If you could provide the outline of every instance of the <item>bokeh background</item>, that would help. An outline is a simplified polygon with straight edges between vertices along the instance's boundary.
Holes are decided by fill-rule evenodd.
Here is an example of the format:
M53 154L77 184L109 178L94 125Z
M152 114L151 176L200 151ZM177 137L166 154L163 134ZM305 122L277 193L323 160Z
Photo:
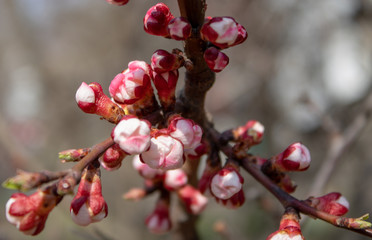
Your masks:
M371 89L372 73L372 2L368 0L216 0L208 2L207 16L232 16L247 29L249 36L246 43L224 51L230 58L230 64L217 78L215 85L208 95L206 107L213 116L217 127L220 131L243 124L251 118L264 123L266 130L264 142L251 150L265 158L280 152L292 142L301 141L311 149L313 164L307 172L291 174L299 186L294 195L302 199L307 198L312 190L318 172L327 157L335 128L342 133L365 108L364 103ZM147 10L158 1L131 0L125 7L110 6L103 0L3 0L0 4L0 182L14 175L17 168L33 171L44 169L59 170L69 168L70 164L60 164L56 153L65 149L91 146L107 137L113 126L93 115L84 114L77 108L74 97L81 82L100 82L105 90L115 75L125 69L129 61L138 59L148 61L155 50L161 48L169 51L175 47L181 48L183 43L148 35L143 31L142 20ZM109 216L102 222L81 228L70 221L69 206L72 196L67 196L50 215L45 230L37 237L28 237L19 232L5 220L5 204L13 191L0 188L0 240L21 239L171 239L173 235L155 236L149 233L144 226L144 219L152 210L156 195L137 203L124 201L121 195L132 187L142 186L142 180L132 168L131 161L126 160L120 170L112 172L102 171L104 196L109 206ZM226 226L227 239L265 239L269 234L277 229L282 208L272 196L251 177L245 174L247 203L238 210L228 210L216 204L212 198L200 221L199 228L203 239L226 239L214 230L215 223ZM368 122L341 157L321 192L341 191L351 204L349 216L358 217L372 211L372 159L372 125ZM319 220L305 221L303 232L307 239L333 239L346 240L367 238L348 231L338 229ZM175 16L179 15L176 1L164 0Z

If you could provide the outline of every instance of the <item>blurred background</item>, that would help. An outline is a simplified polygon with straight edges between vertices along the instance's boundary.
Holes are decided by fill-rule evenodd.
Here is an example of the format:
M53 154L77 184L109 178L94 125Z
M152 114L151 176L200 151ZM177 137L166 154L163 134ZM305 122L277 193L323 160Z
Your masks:
M216 83L208 95L206 105L220 131L242 125L248 120L255 119L265 124L265 140L251 151L264 157L269 157L282 151L291 143L300 141L310 148L313 164L308 171L290 175L299 184L294 196L304 199L314 192L316 180L339 136L352 125L356 117L372 108L366 102L371 91L372 71L372 2L368 0L216 0L208 2L207 16L232 16L247 29L249 35L246 43L224 51L230 58L230 63L225 70L217 75ZM138 59L148 61L155 50L160 48L170 51L175 47L181 48L183 43L148 35L143 31L142 20L147 10L157 2L152 0L143 1L131 0L126 6L118 7L107 4L104 0L32 0L6 0L0 3L0 182L14 175L17 168L31 171L68 169L72 165L59 163L57 153L65 149L91 146L107 137L113 126L93 115L84 114L75 103L75 92L82 82L100 82L108 95L109 83L115 75L125 69L129 61ZM142 186L142 181L128 159L118 171L111 172L103 171L103 193L109 207L109 216L101 222L85 227L76 226L70 219L69 206L72 196L67 196L50 215L43 232L35 237L24 236L5 220L5 203L14 191L0 188L0 240L19 239L171 239L171 235L157 236L148 233L144 225L144 219L152 211L156 195L136 203L124 201L121 195L132 187ZM244 206L237 210L228 210L216 204L212 198L200 220L199 229L203 239L226 239L214 230L216 223L225 226L228 239L264 239L278 228L282 208L277 200L245 173L245 189L247 200ZM338 160L326 183L317 189L320 195L333 191L341 191L350 202L350 211L347 216L358 217L372 210L372 192L370 188L372 181L372 126L367 119L346 150ZM354 233L336 228L319 220L307 220L302 228L305 239L368 239ZM180 15L176 1L164 0L174 15Z

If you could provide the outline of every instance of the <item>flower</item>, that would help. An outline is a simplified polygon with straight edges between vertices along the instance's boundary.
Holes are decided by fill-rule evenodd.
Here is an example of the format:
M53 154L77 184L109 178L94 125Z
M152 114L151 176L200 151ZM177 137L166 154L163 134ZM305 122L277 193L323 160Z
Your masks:
M167 26L168 30L168 33L171 38L175 40L186 40L191 34L191 25L186 18L182 17L176 17L172 19Z
M143 20L144 24L144 30L148 33L154 35L166 37L168 36L168 28L167 28L169 23L174 17L170 11L168 7L168 6L163 3L159 3L154 6L151 7L147 12Z
M122 150L118 144L114 144L114 145L107 149L104 153L99 159L99 160L101 164L106 170L111 171L115 170L120 168L122 160L126 157L127 154Z
M181 141L185 149L192 149L196 147L200 144L203 132L200 126L190 119L186 119L180 116L173 116L169 121L169 125L168 127L169 131L169 135Z
M240 175L235 166L230 165L232 164L227 164L226 166L219 171L217 173L212 179L211 184L211 191L213 195L217 198L225 200L230 198L237 193L242 189L242 185L244 181L243 177Z
M251 146L254 145L259 144L262 140L264 132L264 126L259 122L254 120L250 120L243 126L241 126L233 130L234 140L237 141L242 141L247 142L247 144Z
M146 164L142 162L141 163L140 157L139 155L135 155L133 158L133 166L143 178L148 179L162 178L164 175L164 171L159 169L155 169L150 167Z
M77 193L71 203L70 210L71 216L74 222L79 225L83 226L87 226L91 223L100 221L107 216L108 212L108 208L106 203L102 195L102 191L99 168L97 169L89 167L85 169L81 179Z
M219 72L221 71L228 65L229 61L229 57L225 54L214 47L209 47L204 53L203 57L207 64L210 69L215 72Z
M149 148L150 144L150 132L151 124L146 120L141 120L134 116L125 116L116 126L113 130L111 135L115 143L117 143L123 151L130 155L135 154L139 154L145 151Z
M161 135L152 137L150 146L149 150L139 155L142 161L152 168L157 169L168 170L180 168L184 164L183 149L182 143L178 140L166 134Z
M282 153L278 155L271 159L272 163L276 169L283 171L303 171L309 168L311 160L311 158L310 153L307 147L301 143L297 142L296 142L287 147Z
M187 184L188 179L187 174L181 169L176 169L174 170L169 170L165 172L164 181L164 186L167 190L172 191L176 190L182 187Z
M161 49L157 49L153 54L151 58L151 66L152 70L158 73L160 73L169 72L177 69L180 68L184 61L182 57L176 54L170 53L168 51Z
M349 209L349 204L346 198L339 193L337 192L332 192L323 196L314 198L314 197L309 198L310 204L313 207L321 211L323 211L333 215L340 216L341 216L347 213Z

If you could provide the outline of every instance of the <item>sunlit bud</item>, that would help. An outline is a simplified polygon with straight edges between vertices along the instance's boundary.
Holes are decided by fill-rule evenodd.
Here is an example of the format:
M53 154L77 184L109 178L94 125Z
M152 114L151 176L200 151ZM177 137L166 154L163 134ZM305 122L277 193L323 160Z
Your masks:
M230 198L235 194L239 192L242 188L242 184L244 183L244 179L243 178L238 171L236 167L235 167L230 164L228 164L223 168L212 178L211 187L211 191L213 195L217 198L225 200Z
M81 160L84 157L89 153L90 149L91 148L83 148L79 149L70 149L62 151L58 153L58 158L64 162L73 162Z
M259 122L254 120L250 120L243 126L241 126L233 130L234 140L237 141L243 141L247 143L250 146L258 144L262 141L263 136L264 132L264 126Z
M238 208L244 204L245 200L245 197L244 192L241 188L241 190L228 199L223 200L223 199L216 198L216 201L221 204L225 206L225 207L230 209L234 209Z
M40 233L43 229L49 213L60 201L62 197L54 196L51 192L47 190L43 191L39 190L32 194L33 195L28 196L22 193L16 193L11 196L6 205L6 217L9 222L17 227L17 229L27 235L36 235Z
M217 174L220 169L220 167L214 167L210 166L207 164L200 179L198 183L198 188L202 194L203 194L206 196L213 196L213 194L211 192L211 184L213 177Z
M107 216L108 210L107 205L102 195L102 190L100 176L99 168L97 169L88 167L84 170L79 186L77 193L71 203L70 210L73 221L77 224L83 226L90 225L88 224L100 221Z
M160 199L156 204L154 211L146 218L145 223L150 232L157 234L163 234L167 232L171 229L172 225L169 214L169 204L166 200Z
M340 216L341 216L347 213L349 208L349 204L346 198L339 193L337 192L332 192L320 197L314 198L312 197L308 199L310 201L310 205L315 208L321 211L323 211L333 215Z
M110 4L120 6L125 5L130 1L128 0L106 0L106 2Z
M172 71L177 69L180 68L184 61L182 56L181 56L177 54L169 53L169 52L165 50L159 49L154 52L151 58L151 66L152 70L158 73L162 73Z
M182 143L178 140L168 135L158 135L160 136L155 136L151 138L151 142L150 147L148 151L144 152L140 155L141 160L152 168L157 169L168 170L180 168L184 163L183 151L183 147Z
M299 218L298 213L294 212L295 211L291 209L286 211L283 215L281 220L279 230L271 234L270 234L266 240L305 240L305 239L302 234L301 231L299 223Z
M164 182L164 186L167 190L172 191L176 190L186 185L186 184L188 180L187 174L183 170L179 168L180 169L170 170L166 171L165 173Z
M310 153L307 147L302 144L298 142L292 144L285 149L285 151L278 155L272 158L271 160L273 164L278 170L285 171L303 171L307 169L310 165L311 160Z
M180 116L175 116L170 119L168 128L171 136L181 141L185 149L192 149L199 145L200 144L203 132L200 126L190 119L186 119Z
M215 72L219 72L221 71L228 65L229 61L229 57L225 54L216 48L214 47L210 47L205 51L203 56L208 66L211 70Z
M143 98L150 92L152 92L151 82L151 78L152 72L150 65L143 61L132 61L128 64L128 68L121 73L115 76L115 77L111 82L109 89L110 94L116 102L121 103L128 104L132 104L139 100Z
M168 29L167 27L169 23L174 17L171 13L169 8L168 7L168 6L163 3L159 3L149 9L146 14L143 21L144 23L144 30L148 33L154 35L166 37L168 37Z
M112 171L117 169L120 168L122 160L128 155L122 150L118 144L114 144L114 145L107 149L104 153L99 159L99 161L104 168L109 171Z
M138 172L141 176L147 179L149 179L162 178L164 174L164 171L159 169L155 169L150 167L146 164L142 162L141 161L139 155L135 155L133 158L133 166Z
M237 23L234 18L230 17L215 17L206 20L201 29L201 36L203 40L208 41L222 49L236 45L242 43L247 37L247 33L243 26Z
M89 85L83 82L77 91L75 97L77 103L80 109L82 109L85 113L96 114L102 117L111 122L116 123L120 120L121 116L124 115L123 111L118 105L111 101L111 99L106 95L104 93L100 84L96 83L90 83Z
M178 196L183 203L187 210L191 213L196 215L201 213L205 208L208 202L208 198L204 196L201 192L190 185L187 185L178 190Z
M168 27L168 33L171 38L175 40L184 40L188 38L191 34L191 25L186 18L182 17L174 17L169 23L167 27Z
M120 148L127 153L131 155L135 154L139 154L145 151L149 148L150 144L150 132L151 124L146 120L141 120L133 116L125 116L116 126L112 131L111 135L115 143L119 144Z
M184 149L184 153L187 158L190 159L198 159L207 152L207 147L205 143L202 142L195 147L196 148L188 149Z

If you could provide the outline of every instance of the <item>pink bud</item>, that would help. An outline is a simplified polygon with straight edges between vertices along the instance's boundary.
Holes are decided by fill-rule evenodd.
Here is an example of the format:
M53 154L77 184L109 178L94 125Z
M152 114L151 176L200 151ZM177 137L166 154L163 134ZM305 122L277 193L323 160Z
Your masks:
M242 141L247 142L250 146L258 144L262 141L263 136L264 132L264 126L259 122L254 120L250 120L243 126L236 128L238 129L233 130L234 138L237 141Z
M241 188L241 190L228 199L224 199L226 200L216 198L216 201L221 204L230 209L234 209L238 208L244 204L245 200L245 197L244 192Z
M307 147L302 144L298 142L292 144L288 146L286 150L272 159L273 163L273 165L277 168L282 171L303 171L307 169L310 165L311 160L310 153Z
M130 1L128 0L106 0L106 2L110 4L120 6L125 5Z
M311 206L321 211L323 211L333 215L340 216L341 216L347 213L349 208L349 204L346 198L341 195L341 194L337 192L333 192L323 196L315 198L311 198L309 199L311 202Z
M154 52L151 58L151 66L152 70L158 73L162 73L172 71L178 69L183 63L183 58L180 56L176 54L170 53L169 52L165 50L159 49Z
M171 117L168 128L171 136L177 139L182 142L183 145L185 149L192 149L199 145L200 144L203 132L200 126L190 119L186 119L180 116L176 116L172 118Z
M208 41L222 49L236 45L242 43L247 37L247 33L244 27L237 23L234 18L230 17L213 17L204 23L201 29L201 37L206 41Z
M144 23L144 30L148 33L154 35L166 37L168 36L168 29L167 27L169 23L174 17L171 13L168 7L168 6L163 3L159 3L149 9L146 14L143 21Z
M182 17L174 17L169 23L167 27L168 27L168 33L171 38L175 40L184 40L188 38L191 34L191 25L186 18Z
M133 116L125 116L116 126L113 130L111 135L115 143L119 144L120 148L127 153L131 155L135 154L139 154L145 151L149 148L150 144L150 132L151 124L146 120L141 120Z
M156 88L158 92L159 98L161 98L165 100L174 96L179 75L179 74L178 70L174 70L169 72L159 73L153 71L153 81Z
M198 190L194 188L190 185L187 185L178 190L178 196L180 199L184 204L187 210L191 213L196 215L201 213L205 208L208 202L208 199Z
M114 144L112 147L108 148L105 152L99 159L99 160L101 164L106 170L111 171L119 169L121 165L122 160L124 159L127 154L122 150L118 144Z
M293 229L286 229L282 230L279 230L269 235L267 239L265 240L305 240L301 232L296 229L292 230Z
M178 140L168 135L160 135L151 138L151 142L150 147L148 151L144 152L140 155L142 161L147 164L152 168L157 169L168 170L180 168L184 163L183 152L183 148L182 143Z
M132 61L128 64L128 68L124 71L115 76L115 77L111 82L109 89L110 94L116 102L121 103L128 104L132 104L139 100L143 98L150 92L152 92L151 82L151 78L152 72L150 65L143 61Z
M244 179L243 178L239 173L236 168L230 165L227 165L216 174L212 179L211 186L211 190L214 196L217 198L225 200L230 198L235 194L239 192L242 188L242 184L244 183Z
M124 114L122 110L118 105L111 101L111 99L106 95L104 93L100 84L96 83L92 83L88 85L84 82L83 82L77 91L75 96L77 104L84 112L92 114L96 114L100 116L113 123L117 123L123 114Z
M188 179L187 174L181 169L176 169L174 170L169 170L165 172L164 185L164 186L167 190L172 191L176 190L182 187L187 184Z
M154 169L150 167L146 164L142 162L141 161L139 155L135 155L133 158L133 166L138 172L141 176L147 179L149 179L162 178L164 174L164 171L159 169Z
M299 223L299 218L298 213L294 210L290 208L284 213L281 219L280 223L279 230L269 235L267 239L265 240L305 240L301 232L301 229Z
M6 217L9 222L17 227L17 229L27 235L36 235L40 233L44 228L49 212L58 204L62 197L58 197L48 192L39 190L33 194L29 196L22 193L16 193L11 196L6 205Z
M171 229L172 225L169 214L169 204L166 200L160 199L157 203L154 212L147 217L145 221L147 227L152 233L159 234L163 234L167 232Z
M229 57L225 54L214 47L210 47L205 51L203 56L208 66L211 70L215 72L219 72L221 71L228 65L229 61Z
M100 221L107 216L108 210L107 205L102 195L101 186L101 182L99 174L99 169L86 169L83 174L81 179L77 193L71 203L70 210L73 221L77 224L82 226L86 226L92 223Z

